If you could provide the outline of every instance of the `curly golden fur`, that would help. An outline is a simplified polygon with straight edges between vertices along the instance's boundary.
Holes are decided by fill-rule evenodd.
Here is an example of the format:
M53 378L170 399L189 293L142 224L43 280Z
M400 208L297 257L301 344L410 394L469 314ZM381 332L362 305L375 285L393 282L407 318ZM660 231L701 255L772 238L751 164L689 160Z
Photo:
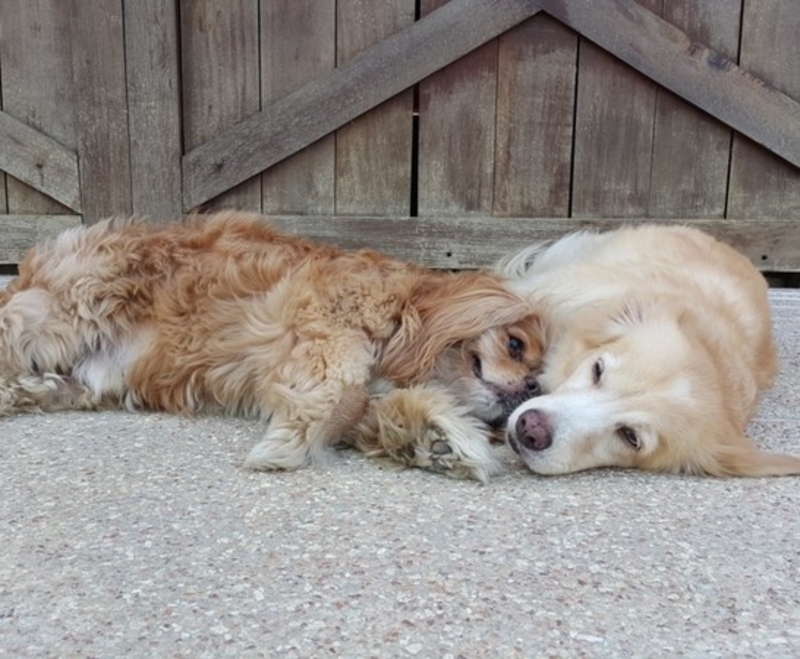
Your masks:
M342 438L370 455L388 456L401 463L484 480L499 467L487 437L518 403L533 394L543 344L539 323L530 306L505 288L503 279L483 272L447 273L420 268L368 251L349 252L277 232L258 216L232 212L162 227L131 220L109 220L87 228L73 229L31 250L20 266L20 274L0 296L0 414L25 409L84 409L118 405L188 414L219 412L256 416L269 422L265 439L251 450L246 465L255 469L297 468Z

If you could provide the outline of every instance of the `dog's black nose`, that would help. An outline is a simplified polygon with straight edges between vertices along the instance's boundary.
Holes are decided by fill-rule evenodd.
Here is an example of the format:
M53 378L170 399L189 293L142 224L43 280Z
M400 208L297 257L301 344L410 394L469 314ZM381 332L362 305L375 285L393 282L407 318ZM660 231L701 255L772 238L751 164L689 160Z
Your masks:
M535 397L541 395L542 391L538 381L532 377L525 377L526 394L531 397Z
M546 415L538 410L533 409L523 412L516 421L515 429L517 442L529 450L540 451L544 450L551 446L552 442L552 430Z

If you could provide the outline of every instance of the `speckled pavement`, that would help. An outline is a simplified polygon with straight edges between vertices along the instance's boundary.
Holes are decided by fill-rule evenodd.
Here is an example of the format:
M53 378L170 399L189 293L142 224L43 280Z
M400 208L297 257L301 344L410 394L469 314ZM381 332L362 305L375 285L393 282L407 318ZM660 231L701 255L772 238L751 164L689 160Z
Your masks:
M249 473L239 465L260 434L258 423L218 418L188 419L121 412L18 417L0 420L0 656L7 657L699 657L800 657L800 479L726 480L607 471L544 479L525 472L506 451L509 473L484 486L417 471L393 471L352 452L338 452L328 464L292 473ZM800 290L772 293L783 373L751 428L762 446L799 454Z

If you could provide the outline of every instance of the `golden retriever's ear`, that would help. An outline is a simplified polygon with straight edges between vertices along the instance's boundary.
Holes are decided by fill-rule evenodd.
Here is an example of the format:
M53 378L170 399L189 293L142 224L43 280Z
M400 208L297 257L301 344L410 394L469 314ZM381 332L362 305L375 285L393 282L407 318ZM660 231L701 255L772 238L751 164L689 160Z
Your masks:
M761 450L744 438L741 444L724 446L720 448L715 458L720 470L720 475L751 477L793 475L800 475L800 458L794 456L772 453Z
M460 273L456 275L441 273L433 273L420 280L403 312L399 328L389 341L383 355L381 367L385 375L404 385L419 382L427 376L434 367L436 358L448 346L476 337L494 327L510 325L532 315L532 308L518 297L504 288L496 278L480 273Z

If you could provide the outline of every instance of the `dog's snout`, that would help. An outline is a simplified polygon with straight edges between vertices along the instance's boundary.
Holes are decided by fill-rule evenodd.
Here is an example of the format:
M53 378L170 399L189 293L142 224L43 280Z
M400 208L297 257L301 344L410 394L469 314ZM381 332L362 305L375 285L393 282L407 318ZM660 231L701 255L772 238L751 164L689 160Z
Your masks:
M535 378L530 376L525 378L526 393L531 397L539 396L542 392L538 380Z
M520 415L516 422L515 430L518 443L529 450L540 451L544 450L551 446L552 442L552 430L546 415L538 410L532 409L524 412Z

